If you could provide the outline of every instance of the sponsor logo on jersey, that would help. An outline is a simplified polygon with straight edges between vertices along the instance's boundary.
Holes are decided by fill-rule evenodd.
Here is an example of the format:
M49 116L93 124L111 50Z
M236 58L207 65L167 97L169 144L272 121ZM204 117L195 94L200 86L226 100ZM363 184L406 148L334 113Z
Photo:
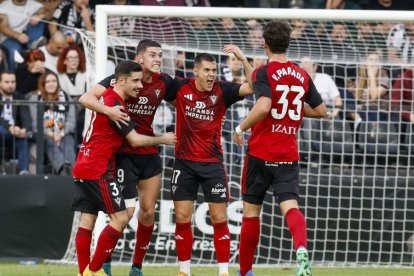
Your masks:
M183 237L179 235L175 235L175 239L178 240L184 240L184 238Z
M221 196L221 198L225 198L226 197L226 193L223 193Z
M144 104L148 103L148 98L146 97L139 97L138 105L139 104Z
M193 94L187 94L183 96L185 97L185 98L189 100L192 100L193 98Z
M223 236L218 239L219 240L230 240L230 236L226 234L226 235Z
M121 198L119 197L115 198L114 200L117 204L119 207L121 203Z
M159 89L157 89L154 91L157 97L158 98L161 92L161 90Z
M213 104L215 104L217 100L218 96L217 95L214 95L210 96L210 98Z
M200 109L205 109L206 108L206 104L200 101L196 101L196 105L195 108Z

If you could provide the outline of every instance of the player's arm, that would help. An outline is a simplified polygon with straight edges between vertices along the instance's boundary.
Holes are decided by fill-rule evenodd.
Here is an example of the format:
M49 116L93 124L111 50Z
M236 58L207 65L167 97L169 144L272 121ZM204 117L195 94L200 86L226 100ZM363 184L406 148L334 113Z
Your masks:
M236 127L234 136L233 137L234 142L241 146L245 144L246 142L243 136L243 132L249 129L265 118L271 110L272 98L272 92L267 75L266 70L262 68L256 70L253 74L254 78L253 86L256 93L257 102L244 120Z
M233 53L237 59L238 59L242 62L246 79L248 83L244 84L240 87L239 94L242 97L253 94L253 90L252 79L253 68L243 53L238 46L231 44L223 46L223 49L225 53L230 54L228 53Z
M238 144L239 146L243 146L246 142L243 136L243 132L249 129L265 118L271 110L272 99L268 97L263 96L258 99L256 103L248 114L246 118L236 127L235 133L233 137L234 142Z
M94 85L93 87L86 92L80 97L79 102L87 108L92 110L106 115L113 121L122 123L126 125L129 120L129 116L123 111L123 107L120 105L112 106L112 107L102 104L99 99L105 92L107 88L110 84L112 77L108 77L99 83Z
M309 78L309 87L306 99L305 100L304 112L304 116L314 118L322 118L327 116L327 112L326 107L310 76Z
M163 135L159 136L149 136L138 134L135 130L131 130L126 137L126 138L129 144L134 147L138 147L155 146L162 144L168 145L172 145L176 143L177 139L176 135L172 132L164 133Z

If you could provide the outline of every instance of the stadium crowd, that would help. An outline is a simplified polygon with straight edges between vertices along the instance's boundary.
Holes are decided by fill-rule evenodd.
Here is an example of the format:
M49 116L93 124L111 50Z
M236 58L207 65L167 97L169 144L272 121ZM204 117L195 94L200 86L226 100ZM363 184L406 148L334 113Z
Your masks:
M87 77L85 56L82 41L74 28L94 31L94 9L97 4L132 5L154 5L295 8L402 10L414 10L413 1L369 0L318 0L308 1L294 0L240 1L228 0L224 1L210 0L193 1L175 0L115 0L111 1L97 0L51 0L45 1L23 0L2 0L0 4L0 109L0 131L2 172L6 173L5 164L7 160L18 160L15 173L23 174L35 174L36 138L45 140L46 173L69 174L82 137L84 123L84 108L75 103L87 88ZM293 30L288 56L308 72L330 110L327 116L333 120L345 120L355 132L364 125L364 131L368 130L367 122L388 122L401 135L396 143L406 144L408 133L414 121L413 98L414 24L376 23L313 22L293 19L290 23ZM234 41L247 55L252 66L256 68L266 63L262 50L262 31L265 20L207 19L179 19L171 25L179 26L175 31L176 36L183 34L185 46L196 47L200 45L209 46L210 41L217 41L223 45ZM253 103L253 97L249 97L242 103L238 103L226 113L228 119L223 126L223 143L228 154L225 161L241 163L240 149L231 142L231 131L247 114ZM240 83L247 82L239 60L224 55L219 57L219 79ZM174 71L167 73L183 77L192 76L194 52L177 52L173 63ZM109 24L119 25L112 35L126 35L141 24L145 24L144 19L124 20L110 18ZM158 112L154 122L160 132L166 125L170 130L175 124L174 112L165 104ZM220 26L228 34L217 37L216 26ZM41 117L44 122L42 135L39 135L38 121ZM33 104L12 104L16 100L29 100Z

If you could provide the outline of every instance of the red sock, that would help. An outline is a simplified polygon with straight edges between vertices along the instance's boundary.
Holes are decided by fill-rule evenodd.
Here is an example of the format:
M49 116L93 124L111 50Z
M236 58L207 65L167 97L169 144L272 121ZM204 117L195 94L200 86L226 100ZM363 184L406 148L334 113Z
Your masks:
M213 223L214 235L214 245L218 263L227 263L229 262L230 252L230 234L228 226L227 221L223 221L225 222L214 224Z
M111 257L113 249L116 245L118 240L122 233L118 231L109 225L107 225L103 230L99 237L95 252L89 267L91 271L97 271L101 269L104 262Z
M256 249L259 242L260 232L260 221L259 217L243 217L241 231L240 236L239 255L240 271L241 275L245 275L248 271L252 269L253 262Z
M75 241L76 253L77 251L78 266L80 274L82 274L88 264L89 264L90 260L90 251L92 236L92 230L87 229L85 228L79 227L76 236Z
M292 208L286 213L285 218L289 228L291 234L293 239L294 245L295 250L296 250L301 246L307 248L307 236L306 221L304 216L300 210L296 208Z
M148 248L151 238L153 232L154 224L153 224L149 226L143 225L139 220L138 222L138 226L136 234L136 242L134 255L133 264L138 265L142 265L143 260Z
M192 247L193 241L193 237L191 225L191 220L190 222L184 223L176 223L175 235L176 249L179 262L180 261L186 261L191 259Z

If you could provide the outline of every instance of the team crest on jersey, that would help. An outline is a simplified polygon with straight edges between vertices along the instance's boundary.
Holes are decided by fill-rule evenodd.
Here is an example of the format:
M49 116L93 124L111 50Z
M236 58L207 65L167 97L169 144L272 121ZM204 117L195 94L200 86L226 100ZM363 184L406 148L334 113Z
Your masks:
M161 90L159 89L157 89L154 91L157 97L158 98L161 92Z
M217 100L218 96L217 98L217 95L213 95L211 96L210 97L210 98L213 104L215 104Z
M189 100L193 100L193 94L188 94L184 95L185 98Z

